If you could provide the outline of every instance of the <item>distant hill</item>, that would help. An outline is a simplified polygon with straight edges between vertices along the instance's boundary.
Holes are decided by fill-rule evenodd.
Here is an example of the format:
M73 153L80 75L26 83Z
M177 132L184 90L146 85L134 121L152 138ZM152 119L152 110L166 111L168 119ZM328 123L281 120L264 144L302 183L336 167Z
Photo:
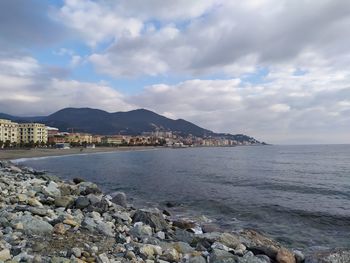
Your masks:
M0 113L0 118L9 119L18 122L39 122L44 123L48 126L59 128L60 131L71 131L72 129L76 132L85 132L95 134L107 135L120 134L139 135L143 132L151 132L158 129L160 130L176 132L180 135L185 136L191 134L198 137L223 137L243 142L247 141L258 144L259 142L253 138L242 134L235 135L229 134L219 134L200 127L192 123L182 119L174 120L145 109L139 109L126 112L121 112L109 113L102 110L87 108L65 108L54 113L48 116L30 117L18 117Z

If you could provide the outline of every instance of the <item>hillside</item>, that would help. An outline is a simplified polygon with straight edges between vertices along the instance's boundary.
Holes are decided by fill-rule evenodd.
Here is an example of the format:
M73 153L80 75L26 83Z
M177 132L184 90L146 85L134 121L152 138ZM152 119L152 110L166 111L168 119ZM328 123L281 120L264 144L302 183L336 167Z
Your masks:
M48 116L36 117L18 117L0 113L0 118L8 119L19 122L35 121L44 123L49 126L58 128L63 131L87 132L87 133L108 135L117 134L123 134L138 135L144 132L151 132L157 130L172 131L184 136L191 134L198 137L219 136L237 140L238 141L247 141L260 143L253 138L242 134L237 135L227 134L217 134L209 130L200 127L192 123L182 119L174 120L145 109L139 109L126 112L121 112L109 113L102 110L87 108L65 108L54 113Z

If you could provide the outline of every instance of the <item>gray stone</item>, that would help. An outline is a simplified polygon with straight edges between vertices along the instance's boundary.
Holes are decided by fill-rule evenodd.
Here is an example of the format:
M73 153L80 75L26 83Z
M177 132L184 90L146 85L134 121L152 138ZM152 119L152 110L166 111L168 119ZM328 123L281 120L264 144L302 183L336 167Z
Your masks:
M100 233L110 237L114 237L115 236L115 232L114 231L110 225L102 221L98 222L97 223L96 229L100 232Z
M71 253L72 251L72 253L75 257L80 258L82 254L82 252L80 248L72 248Z
M163 230L167 228L167 224L161 212L157 209L140 209L138 210L137 210L132 218L134 223L135 222L142 222L150 226L156 230L154 231L159 231Z
M51 233L54 227L47 222L32 216L28 215L24 215L15 221L17 223L22 223L23 225L23 231L28 234L41 234L43 235Z
M213 249L213 250L210 255L210 262L213 263L237 263L237 259L238 257L228 252L223 250Z
M97 259L97 262L100 263L110 263L110 261L107 256L107 255L103 253L104 254L100 254Z
M63 196L61 197L56 197L55 200L55 206L59 207L63 207L66 208L71 206L74 202L74 197L70 196Z
M127 207L127 201L125 193L121 192L117 192L114 197L113 197L111 201L114 203L123 207Z
M189 259L189 263L207 263L206 259L204 257L200 256L196 256L194 257L190 257Z
M43 193L51 197L56 197L61 196L61 193L58 187L57 183L56 183L52 181L51 180L47 187L44 186L43 189Z
M90 204L90 200L88 198L84 197L78 197L75 202L75 207L79 209L83 209L88 207Z
M145 226L142 222L138 222L137 224L136 222L133 228L131 228L130 233L134 236L138 237L139 238L147 237L148 236L152 236L152 228L150 226L146 225Z

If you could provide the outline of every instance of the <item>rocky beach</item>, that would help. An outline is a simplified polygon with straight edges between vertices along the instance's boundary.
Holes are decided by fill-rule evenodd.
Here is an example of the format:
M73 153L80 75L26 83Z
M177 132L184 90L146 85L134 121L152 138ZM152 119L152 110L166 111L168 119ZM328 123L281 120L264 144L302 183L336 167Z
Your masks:
M104 194L96 184L76 178L71 181L64 181L58 177L5 161L0 161L0 262L98 262L102 263L123 262L154 262L165 263L170 262L211 263L302 263L341 263L350 262L350 251L345 249L339 249L316 252L305 257L302 252L285 247L281 244L254 230L236 230L225 232L204 217L197 221L177 217L165 209L146 208L136 209L129 203L125 193L120 192L109 195Z

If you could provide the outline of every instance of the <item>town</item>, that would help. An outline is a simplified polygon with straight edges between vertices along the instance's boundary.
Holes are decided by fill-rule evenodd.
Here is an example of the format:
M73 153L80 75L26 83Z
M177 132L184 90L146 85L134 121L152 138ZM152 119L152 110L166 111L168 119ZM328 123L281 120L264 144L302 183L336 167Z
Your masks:
M28 148L39 147L67 148L74 147L82 147L93 148L97 146L160 146L179 148L185 147L202 146L213 147L247 145L256 144L256 141L240 141L228 139L224 137L207 137L203 138L190 135L183 137L175 131L167 131L157 130L153 132L144 132L139 135L99 135L80 132L75 132L73 128L69 131L61 131L57 128L47 126L41 123L19 123L4 119L0 119L0 148L17 148L24 147Z

